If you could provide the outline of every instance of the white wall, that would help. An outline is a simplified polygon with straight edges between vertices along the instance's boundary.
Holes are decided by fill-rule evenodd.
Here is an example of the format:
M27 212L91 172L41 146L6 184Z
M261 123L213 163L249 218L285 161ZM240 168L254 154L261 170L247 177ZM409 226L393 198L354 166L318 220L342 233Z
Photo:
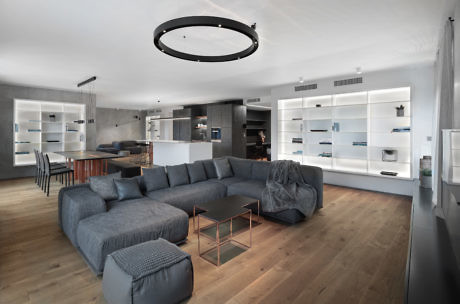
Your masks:
M272 109L272 158L276 160L278 153L278 119L277 100L285 98L304 97L345 93L407 86L411 87L412 134L412 142L413 178L418 179L419 161L422 155L431 155L431 143L427 138L432 136L432 130L433 108L435 99L434 76L434 64L423 65L366 73L361 74L364 83L339 87L334 87L333 82L335 80L357 77L358 75L348 75L318 80L306 81L305 84L312 83L318 83L318 89L310 91L294 92L295 83L275 87L271 89ZM325 182L335 184L378 191L389 192L408 195L412 195L411 181L376 177L372 178L368 177L362 179L362 175L325 172Z
M455 36L454 41L455 55L454 80L454 123L453 127L456 129L460 129L460 3L457 3L455 10L454 33Z

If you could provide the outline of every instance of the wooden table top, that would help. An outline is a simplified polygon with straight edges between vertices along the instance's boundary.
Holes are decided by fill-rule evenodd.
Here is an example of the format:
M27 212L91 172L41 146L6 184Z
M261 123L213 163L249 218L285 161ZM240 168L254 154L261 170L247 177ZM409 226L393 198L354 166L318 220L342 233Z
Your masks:
M121 156L114 154L104 152L96 151L63 151L61 152L53 152L55 153L74 160L88 160L107 159L119 158L123 156Z

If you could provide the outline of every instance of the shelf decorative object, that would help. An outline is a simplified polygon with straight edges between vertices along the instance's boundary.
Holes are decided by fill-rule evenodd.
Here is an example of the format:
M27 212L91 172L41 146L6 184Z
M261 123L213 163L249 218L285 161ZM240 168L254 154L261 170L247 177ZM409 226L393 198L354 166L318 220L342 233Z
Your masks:
M396 107L396 116L399 117L404 117L404 106L402 105L398 106L400 107Z
M396 162L398 158L398 154L397 150L389 149L383 149L382 152L382 161L387 162Z
M411 106L410 87L395 88L339 94L278 100L278 159L288 159L309 165L318 166L326 170L345 172L402 179L412 179L411 114ZM394 112L396 108L404 111L403 115L399 116ZM303 153L299 154L299 144L303 145Z

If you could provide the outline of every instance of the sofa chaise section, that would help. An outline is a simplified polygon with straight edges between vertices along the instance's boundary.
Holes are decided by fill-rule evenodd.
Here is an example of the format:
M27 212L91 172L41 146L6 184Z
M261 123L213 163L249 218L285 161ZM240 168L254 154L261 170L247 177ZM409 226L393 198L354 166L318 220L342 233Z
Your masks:
M77 231L77 238L79 249L87 261L96 273L101 273L104 265L106 256L111 253L117 250L148 241L157 239L161 237L173 243L181 243L187 238L188 232L188 215L183 211L170 205L154 201L148 198L130 200L117 203L110 208L107 212L100 213L84 219L80 221Z
M94 272L100 275L107 254L119 249L143 242L161 237L174 243L180 243L188 237L188 215L183 211L170 205L155 201L146 197L140 199L110 202L106 202L98 194L91 190L88 184L62 188L59 194L59 221L61 228L72 243L80 252Z

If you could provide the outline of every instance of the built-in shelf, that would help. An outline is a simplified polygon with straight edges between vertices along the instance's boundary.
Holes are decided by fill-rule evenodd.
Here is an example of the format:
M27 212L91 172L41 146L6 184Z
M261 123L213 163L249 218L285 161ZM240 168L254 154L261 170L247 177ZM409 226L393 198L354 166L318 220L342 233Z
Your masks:
M394 128L411 128L410 87L321 96L278 100L278 159L291 159L302 163L321 167L326 170L364 174L393 178L408 179L412 178L411 161L411 129L406 132L392 132ZM382 171L396 172L396 176L381 175ZM404 106L404 113L397 113L396 107ZM331 144L319 144L323 141Z
M443 181L450 185L456 186L460 185L460 130L456 129L450 130L443 130L442 136L443 146L443 160L442 177Z
M86 124L75 123L75 121L85 121L85 105L81 104L27 100L21 100L17 99L14 103L14 139L15 143L13 152L14 166L20 166L35 165L34 149L47 153L62 151L66 149L79 150L84 150L86 146ZM56 154L50 154L50 160L55 161L64 161L63 157Z

